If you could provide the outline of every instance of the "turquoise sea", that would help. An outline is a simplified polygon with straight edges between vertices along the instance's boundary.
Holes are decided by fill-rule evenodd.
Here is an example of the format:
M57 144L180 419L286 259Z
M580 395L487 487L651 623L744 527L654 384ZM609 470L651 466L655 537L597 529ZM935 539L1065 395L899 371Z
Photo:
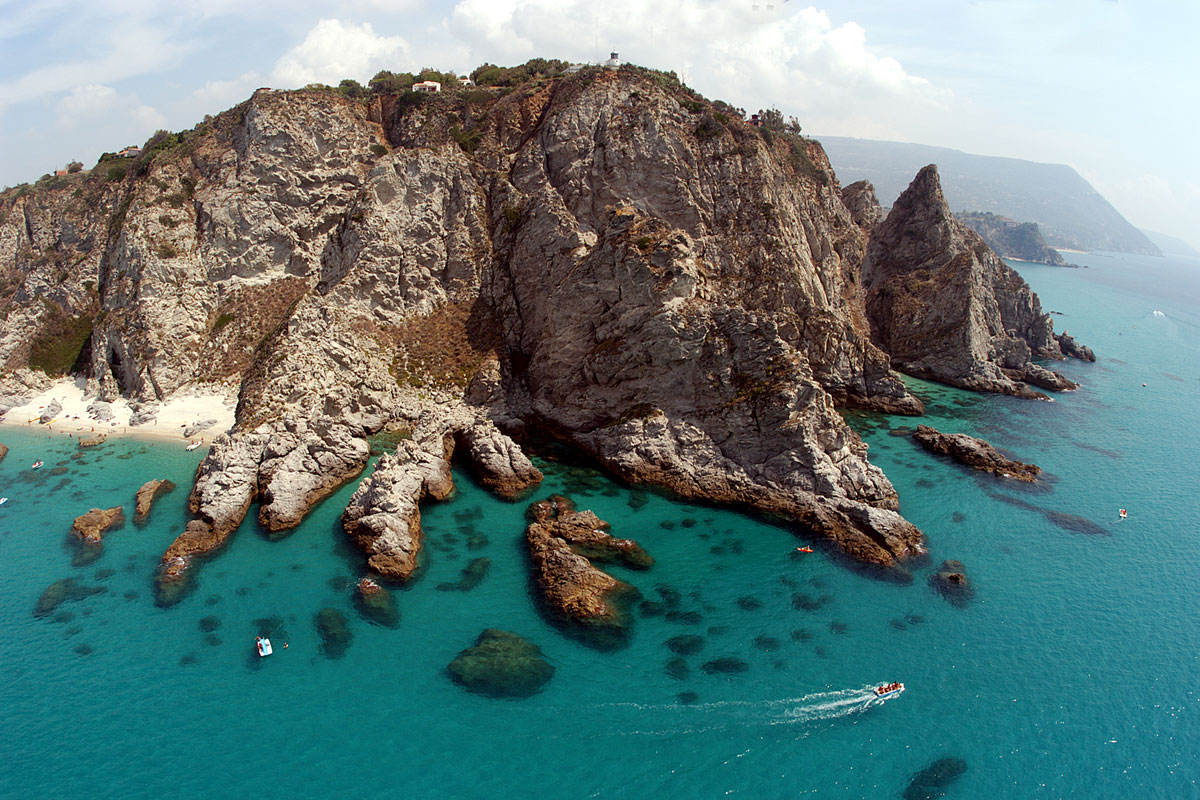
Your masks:
M932 553L908 585L875 581L818 552L801 557L793 531L742 515L631 491L585 468L550 462L539 497L561 490L646 547L658 563L645 574L613 569L650 599L675 598L672 615L639 616L628 648L602 653L564 636L540 617L530 597L522 544L525 505L498 502L459 472L457 496L424 511L430 558L422 578L396 594L402 619L396 630L371 625L354 612L346 579L359 575L359 559L344 543L337 520L353 484L320 506L296 532L272 542L251 519L199 573L199 584L182 604L156 608L151 583L158 557L184 524L186 494L200 454L172 444L114 440L76 460L74 441L18 429L0 431L10 450L0 469L0 620L0 797L508 797L519 798L900 797L915 773L946 756L963 760L967 770L939 791L960 798L1200 796L1200 615L1200 534L1197 530L1200 362L1200 261L1074 254L1080 271L1014 263L1064 327L1098 353L1098 363L1057 365L1083 388L1047 403L965 393L913 381L930 406L929 425L981 435L1049 473L1041 491L974 475L888 433L915 420L867 415L850 417L899 491L904 514L927 533ZM448 679L445 665L489 626L514 631L539 645L557 672L541 693L524 701L470 695ZM138 485L160 476L180 485L153 510L149 525L113 531L96 563L74 568L66 538L72 519L93 506L131 505ZM942 559L962 560L977 591L965 608L946 602L926 581ZM341 659L322 655L313 618L326 606L346 613L354 639ZM100 589L36 618L33 607L47 585L67 577ZM703 649L668 674L666 640L683 633L703 636ZM491 559L485 580L469 591L441 590L478 556ZM276 651L268 660L252 654L257 620L274 618ZM887 703L868 701L864 686L903 680L908 691ZM746 672L706 674L702 664L724 656L743 660Z

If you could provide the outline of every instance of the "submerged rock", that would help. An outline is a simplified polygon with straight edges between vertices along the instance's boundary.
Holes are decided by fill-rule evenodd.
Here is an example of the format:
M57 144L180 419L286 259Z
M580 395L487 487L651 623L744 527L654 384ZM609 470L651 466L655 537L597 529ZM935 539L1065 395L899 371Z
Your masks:
M80 448L87 448L99 446L106 441L106 437L103 433L95 436L85 438L81 437L78 443Z
M8 452L8 447L0 442L0 462L3 461Z
M986 441L964 434L945 434L929 426L919 425L912 437L926 449L937 454L947 455L963 464L973 467L974 469L1031 483L1036 481L1041 469L1035 465L1008 459Z
M516 634L497 629L485 629L477 639L475 645L460 652L446 669L453 680L471 692L497 698L526 698L538 693L553 676L555 669L544 658L540 648Z
M349 627L348 621L343 613L333 608L324 608L317 614L316 621L317 632L321 641L321 653L331 659L339 659L344 656L353 639L353 634Z
M144 525L153 503L157 498L174 490L176 486L173 482L163 479L155 479L147 482L140 487L136 494L135 505L135 513L133 519L135 525Z
M469 591L477 586L483 580L487 573L490 565L490 559L483 557L472 560L462 569L459 580L453 583L446 582L438 585L436 589L440 591Z
M933 800L946 796L946 789L967 771L967 761L957 757L943 757L914 774L902 795L903 800Z
M357 584L353 597L353 603L357 612L367 621L384 627L393 628L398 627L400 616L393 594L370 578L363 577Z
M961 608L966 606L974 596L975 592L973 585L965 575L965 566L958 560L945 560L938 569L929 579L930 585L950 603Z
M45 589L35 605L33 613L34 617L44 617L53 614L62 603L80 600L92 595L106 593L105 587L83 585L73 578L66 578L55 582Z

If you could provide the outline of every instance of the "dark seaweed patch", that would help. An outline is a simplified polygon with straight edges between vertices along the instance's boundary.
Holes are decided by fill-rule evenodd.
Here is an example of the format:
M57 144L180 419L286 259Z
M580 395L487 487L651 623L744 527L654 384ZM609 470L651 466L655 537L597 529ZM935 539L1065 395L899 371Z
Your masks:
M677 656L668 660L664 667L665 673L670 677L677 680L685 680L690 674L690 668L687 663L682 657Z
M749 668L749 664L742 659L730 656L726 656L703 663L701 669L707 674L738 674L747 672Z
M767 652L778 650L781 643L777 638L764 635L760 635L753 640L754 646L758 649Z
M763 606L762 601L755 597L751 596L742 596L737 599L736 603L739 608L746 611L752 611L760 609Z
M673 652L679 655L691 655L696 653L703 649L705 642L702 636L691 634L672 637L665 642L666 646Z
M966 761L957 757L943 757L914 774L902 795L903 800L929 800L946 796L946 788L955 782L967 769Z

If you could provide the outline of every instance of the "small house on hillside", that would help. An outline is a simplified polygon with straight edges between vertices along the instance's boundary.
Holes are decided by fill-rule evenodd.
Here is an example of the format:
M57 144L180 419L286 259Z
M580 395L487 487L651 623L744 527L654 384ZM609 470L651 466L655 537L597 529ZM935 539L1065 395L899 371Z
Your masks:
M476 83L468 76L465 75L457 77L461 86L474 87Z
M422 82L413 83L412 90L417 92L434 93L440 93L442 90L442 83L435 81L422 81Z
M610 58L603 63L603 66L610 69L615 69L619 67L621 63L617 52L614 51L610 53Z
M121 157L130 158L136 157L140 155L140 147L136 146L130 146L118 151L117 155Z
M54 173L56 177L60 176L64 176L68 175L68 169L56 169Z

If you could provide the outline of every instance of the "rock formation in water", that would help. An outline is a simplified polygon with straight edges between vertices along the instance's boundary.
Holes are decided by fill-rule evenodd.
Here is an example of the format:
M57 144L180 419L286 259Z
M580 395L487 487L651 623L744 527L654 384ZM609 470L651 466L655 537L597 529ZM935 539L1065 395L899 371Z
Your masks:
M537 694L553 675L556 670L544 658L540 648L516 634L496 629L488 629L481 632L474 646L461 651L447 667L450 677L469 691L491 697L506 698L524 698Z
M618 646L627 641L632 619L626 606L636 594L635 589L593 566L586 557L576 552L570 541L577 538L589 542L614 538L601 530L608 526L589 512L562 510L562 504L540 503L531 508L532 522L527 526L526 535L534 578L544 608L551 619L573 633L577 633L584 642L603 648Z
M94 508L74 520L72 527L72 532L76 538L84 542L92 544L99 544L102 540L104 534L122 526L125 520L123 507L119 506L107 509Z
M1049 324L1025 284L939 211L936 181L923 172L909 201L881 223L869 185L840 189L819 143L733 118L664 74L629 66L529 82L509 90L373 96L361 102L323 91L259 92L243 104L183 134L156 135L137 159L0 194L0 404L46 388L45 374L80 373L103 402L125 396L147 414L178 391L211 384L240 386L235 427L216 441L198 469L188 505L195 517L164 554L158 577L159 603L179 598L193 560L221 546L257 499L261 525L279 536L367 465L372 433L405 430L413 436L359 485L342 522L381 575L412 576L420 548L418 503L449 491L451 454L464 455L484 485L511 499L541 481L521 446L530 430L559 439L630 483L660 486L690 498L783 516L858 560L888 568L925 551L921 533L896 512L899 498L835 406L918 414L923 408L892 369L887 350L909 371L960 385L1032 395L1024 381L1055 382L1029 355L1059 355ZM925 273L939 290L904 292Z
M144 524L150 512L153 503L157 498L174 490L176 486L172 481L161 479L155 479L147 482L140 487L136 494L135 503L135 513L132 521L138 525Z
M653 566L655 560L635 541L611 536L609 524L599 518L591 511L576 511L573 502L563 496L555 495L548 500L535 503L530 507L530 514L535 522L553 524L553 534L570 545L572 550L590 561L611 562L636 570L645 570Z
M924 167L872 233L862 271L867 313L875 342L891 355L893 364L908 373L969 389L1031 397L1040 396L1029 384L1055 391L1075 389L1074 383L1032 361L1033 357L1062 358L1061 349L1053 334L1053 323L1023 279L997 256L979 236L953 217L942 193L935 164Z
M927 450L939 454L948 456L961 463L981 471L1030 483L1035 482L1041 471L1039 467L1007 458L986 441L966 434L945 434L929 426L919 425L912 437Z
M930 585L950 603L961 608L966 607L974 597L975 593L974 584L967 578L965 567L962 562L955 560L945 560L929 578Z

